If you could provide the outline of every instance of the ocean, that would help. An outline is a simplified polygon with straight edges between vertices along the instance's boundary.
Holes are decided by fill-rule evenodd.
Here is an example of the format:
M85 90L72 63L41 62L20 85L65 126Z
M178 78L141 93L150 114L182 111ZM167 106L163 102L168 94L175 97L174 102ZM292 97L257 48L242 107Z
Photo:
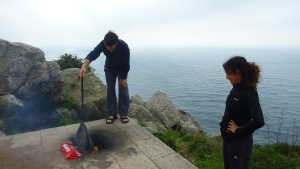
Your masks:
M128 83L130 96L137 94L141 96L144 102L147 102L152 96L158 90L166 94L177 109L180 109L190 114L197 119L208 136L218 132L222 114L225 108L225 101L232 86L226 77L222 67L222 64L231 57L236 55L243 56L249 61L257 63L261 68L261 79L258 85L258 90L261 106L265 117L266 125L254 133L254 143L259 144L270 143L278 141L285 141L292 143L300 144L300 49L260 48L209 48L131 48L131 69L128 76ZM74 54L83 59L94 47L67 48L59 47L40 47L45 53L46 60L58 59L60 55L66 54ZM104 66L105 57L102 53L99 58L90 65L97 70L95 70L96 75L105 83Z

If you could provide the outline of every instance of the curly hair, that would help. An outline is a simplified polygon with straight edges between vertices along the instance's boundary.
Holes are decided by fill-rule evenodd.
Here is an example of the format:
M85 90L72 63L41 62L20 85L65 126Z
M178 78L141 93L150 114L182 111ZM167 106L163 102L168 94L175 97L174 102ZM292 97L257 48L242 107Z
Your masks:
M259 83L260 75L260 67L254 62L248 62L244 57L240 56L235 56L231 58L223 64L223 67L226 73L236 73L236 70L239 70L242 75L241 85L245 88L251 88L257 91L257 84Z

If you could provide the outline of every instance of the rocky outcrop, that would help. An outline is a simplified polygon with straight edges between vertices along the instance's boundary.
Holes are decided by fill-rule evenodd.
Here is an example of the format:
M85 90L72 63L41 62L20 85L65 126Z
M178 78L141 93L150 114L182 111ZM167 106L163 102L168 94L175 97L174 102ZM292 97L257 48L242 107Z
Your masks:
M20 130L29 131L57 126L61 118L64 117L74 120L93 120L106 117L107 112L106 103L106 87L99 78L92 72L86 74L84 78L84 102L82 110L81 93L81 83L78 77L79 69L74 68L61 71L59 66L55 61L45 61L44 52L37 48L23 43L10 42L0 39L0 119L6 126L6 132L10 133L15 130Z
M23 43L13 43L0 39L0 95L4 101L0 104L1 114L0 118L7 126L7 131L21 129L28 131L46 122L51 116L53 110L67 99L61 91L62 87L61 74L58 63L45 61L44 52L37 48Z
M39 49L29 45L21 43L11 43L7 41L0 39L0 79L1 77L0 86L0 95L10 94L14 94L26 83L31 71L36 64L43 62L45 62L44 52Z
M154 94L145 105L145 108L151 112L155 118L165 126L168 128L170 128L179 123L180 119L180 115L178 111L173 104L163 92L158 91L154 93Z
M171 101L163 92L157 91L149 100L148 102L144 102L141 97L137 94L131 97L131 101L129 111L129 116L145 123L145 128L151 132L164 131L168 128L173 128L179 132L183 135L188 134L205 134L203 129L196 119L187 113L181 110L177 110Z

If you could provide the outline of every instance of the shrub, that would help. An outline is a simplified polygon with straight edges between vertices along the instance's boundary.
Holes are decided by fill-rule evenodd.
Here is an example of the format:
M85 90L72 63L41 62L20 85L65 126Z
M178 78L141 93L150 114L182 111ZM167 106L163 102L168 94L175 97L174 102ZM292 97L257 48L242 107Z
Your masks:
M63 70L69 68L81 68L83 60L84 59L78 58L76 54L63 54L65 55L61 55L59 59L55 60L54 61L60 65L60 70ZM94 71L94 69L89 65L87 68L87 72Z

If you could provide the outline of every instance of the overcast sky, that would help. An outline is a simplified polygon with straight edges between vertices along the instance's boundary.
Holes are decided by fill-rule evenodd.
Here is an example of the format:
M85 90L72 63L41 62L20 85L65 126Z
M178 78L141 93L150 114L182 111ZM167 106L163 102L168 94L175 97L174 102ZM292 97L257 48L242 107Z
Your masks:
M206 46L217 47L285 47L300 48L300 0L180 0L71 0L0 0L0 38L12 42L20 42L29 44L36 47L47 46L94 46L100 42L108 30L113 30L124 40L132 47Z

